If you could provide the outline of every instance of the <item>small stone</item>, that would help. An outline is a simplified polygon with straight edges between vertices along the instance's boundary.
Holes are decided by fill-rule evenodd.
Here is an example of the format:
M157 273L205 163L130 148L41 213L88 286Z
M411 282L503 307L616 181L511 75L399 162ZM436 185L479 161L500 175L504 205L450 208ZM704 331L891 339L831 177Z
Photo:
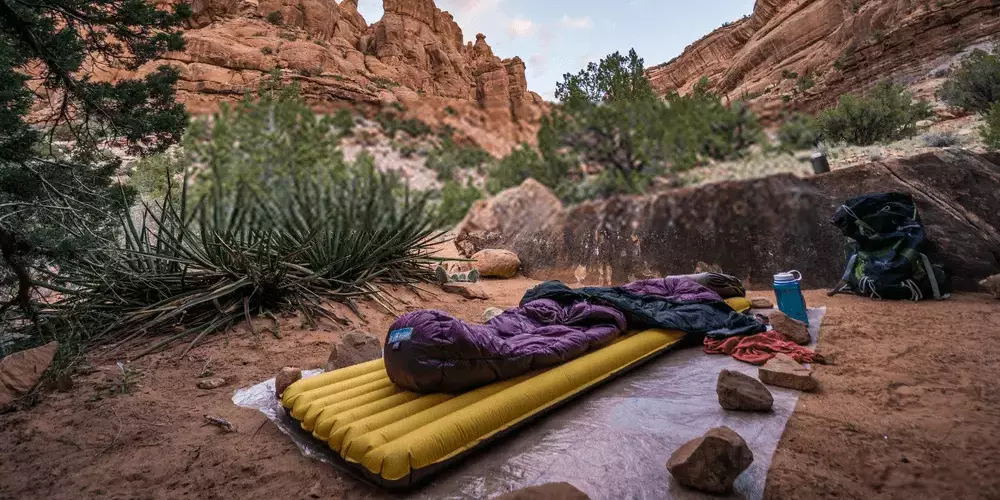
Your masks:
M310 489L307 495L311 498L322 498L322 489L321 482L317 481Z
M763 383L754 378L739 372L723 369L719 375L716 390L720 405L726 410L749 411L771 411L773 403L773 396Z
M207 378L199 380L196 386L201 389L210 390L216 389L225 386L227 383L226 379L219 377L215 377L211 378Z
M14 353L0 359L0 407L13 403L15 399L30 391L40 379L52 362L58 350L58 342L51 342L44 345Z
M673 477L683 486L697 490L712 493L724 493L730 491L737 477L753 463L753 454L743 438L729 427L718 427L710 430L703 436L688 442L676 450L665 465Z
M989 293L995 297L995 298L1000 299L1000 273L987 278L979 282L980 287L985 291Z
M57 391L63 392L67 392L73 389L74 383L72 378L69 373L63 373L56 378L55 383L55 387Z
M525 488L509 492L493 499L494 500L589 500L590 497L569 483L563 482L558 483L549 483Z
M351 331L341 337L340 341L333 344L331 348L331 353L325 366L325 371L331 371L373 360L382 357L382 346L378 339L363 331Z
M500 308L496 307L489 307L484 310L482 317L482 322L486 323L495 317L498 316L504 312L504 310Z
M459 295L468 299L488 300L490 298L481 285L470 283L449 282L441 285L442 290L448 293Z
M818 386L818 382L812 375L812 370L802 365L786 354L780 353L759 368L758 376L761 381L766 384L804 391L814 391Z
M770 300L766 298L761 298L750 298L752 308L757 309L770 309L774 308L774 304Z
M811 337L809 333L807 324L789 317L780 311L777 311L769 315L769 321L774 330L782 334L790 340L801 345L808 345L811 341Z
M917 121L915 125L919 128L926 128L931 127L934 123L934 121L925 119L926 120L921 120Z
M285 367L280 370L275 379L275 394L277 398L280 398L285 389L286 389L292 384L302 378L302 373L301 369L292 367Z
M513 252L507 250L493 249L485 249L474 254L471 258L476 261L475 266L480 272L481 276L507 279L516 276L521 264L519 257Z

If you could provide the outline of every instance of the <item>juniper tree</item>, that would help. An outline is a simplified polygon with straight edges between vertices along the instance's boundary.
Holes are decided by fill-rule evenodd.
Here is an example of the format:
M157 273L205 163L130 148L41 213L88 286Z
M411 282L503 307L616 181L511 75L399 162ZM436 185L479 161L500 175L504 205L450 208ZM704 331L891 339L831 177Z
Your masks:
M144 155L163 150L180 138L188 119L183 107L174 100L178 71L166 66L151 69L147 65L168 51L183 50L184 43L178 27L191 12L184 3L167 10L141 0L0 0L0 247L3 259L0 281L8 299L0 304L0 313L16 305L30 313L30 289L49 266L91 244L112 227L122 206L131 203L131 192L113 181L122 161L109 151L109 145L119 146L131 154ZM94 76L122 69L142 76L110 82Z

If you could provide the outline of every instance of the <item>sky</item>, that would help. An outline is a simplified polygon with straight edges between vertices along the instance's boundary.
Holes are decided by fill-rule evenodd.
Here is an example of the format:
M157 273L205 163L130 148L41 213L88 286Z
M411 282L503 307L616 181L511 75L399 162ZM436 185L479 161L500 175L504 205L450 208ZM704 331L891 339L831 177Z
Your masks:
M590 63L618 50L624 53L634 47L648 68L663 63L680 54L686 46L727 22L736 20L752 12L754 0L703 0L705 4L677 0L436 0L438 8L451 12L462 29L466 41L474 41L477 33L484 33L495 54L502 58L520 56L527 65L528 88L553 101L556 84L566 72L575 73ZM373 23L382 17L382 0L360 0L358 8L368 23Z

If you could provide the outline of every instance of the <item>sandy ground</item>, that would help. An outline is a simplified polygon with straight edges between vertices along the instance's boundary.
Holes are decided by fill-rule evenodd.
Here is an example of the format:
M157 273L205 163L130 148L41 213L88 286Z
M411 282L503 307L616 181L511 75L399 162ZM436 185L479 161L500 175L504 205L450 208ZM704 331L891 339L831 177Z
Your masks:
M381 498L383 494L321 463L301 456L296 447L259 413L235 407L230 400L233 390L271 377L283 366L319 367L325 362L331 342L343 332L337 325L303 328L297 318L282 319L279 339L266 332L256 337L246 327L214 338L179 359L182 346L128 363L129 376L125 378L115 362L128 354L102 355L94 360L95 372L77 377L72 391L47 393L36 407L0 416L0 498ZM846 296L828 298L820 291L806 293L810 306L828 306L818 349L836 362L817 369L822 391L802 396L778 448L766 487L768 498L1000 498L1000 388L1000 328L994 323L1000 315L1000 303L983 295L961 295L948 302L886 303ZM493 300L471 301L437 292L435 296L396 290L398 311L427 307L446 310L464 319L478 321L485 306L513 306L533 281L520 279L486 283ZM355 326L382 336L393 319L391 315L367 305L363 310L369 323ZM214 390L197 389L198 375L205 371L227 379L228 386ZM203 422L205 414L227 419L240 430L232 435Z

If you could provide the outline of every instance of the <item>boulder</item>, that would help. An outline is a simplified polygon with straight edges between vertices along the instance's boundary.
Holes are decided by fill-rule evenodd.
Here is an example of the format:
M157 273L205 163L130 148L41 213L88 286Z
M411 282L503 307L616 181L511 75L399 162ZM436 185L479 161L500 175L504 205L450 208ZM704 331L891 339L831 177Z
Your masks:
M280 370L275 379L275 395L279 400L284 390L285 390L292 384L302 378L302 369L291 367L285 367Z
M357 331L352 331L343 335L339 341L334 342L331 348L331 353L323 369L328 372L380 358L382 354L382 346L378 339L365 332Z
M453 282L449 282L441 285L442 290L447 293L456 294L468 299L488 300L490 297L482 286L475 283Z
M979 281L1000 271L1000 171L1000 156L955 150L938 150L928 153L840 169L823 175L800 178L787 174L656 192L645 196L624 196L587 202L567 208L547 188L531 180L476 205L459 227L455 242L466 256L488 247L515 251L522 263L521 272L528 277L576 282L578 276L586 284L619 284L642 277L681 274L694 268L699 261L717 264L728 273L758 283L770 283L775 269L796 269L803 272L803 287L830 288L843 273L844 235L828 221L843 201L868 192L899 191L913 194L932 247L928 253L932 261L948 269L957 290L975 290Z
M503 313L504 311L503 309L496 307L489 307L484 310L482 317L482 322L486 323L493 318Z
M197 386L198 388L206 390L212 390L223 387L227 384L227 380L225 378L217 377L210 378L205 378L198 381Z
M589 500L590 497L569 483L561 482L559 483L551 483L529 487L509 492L494 498L494 500Z
M812 375L812 370L802 365L786 354L780 353L759 368L758 376L761 382L770 385L804 391L814 391L818 386L818 382Z
M1000 274L998 274L982 280L979 284L982 289L986 292L994 296L995 298L1000 299Z
M752 308L757 309L769 309L774 308L774 304L767 298L756 297L750 299Z
M739 434L727 427L718 427L710 430L703 436L686 443L674 452L667 462L666 467L674 478L683 486L704 492L720 494L730 491L737 477L753 463L753 455L746 442Z
M58 350L58 342L51 342L44 345L11 354L0 360L0 408L7 406L32 389L52 362Z
M727 410L748 411L771 411L773 403L773 396L763 383L754 378L739 372L723 369L718 376L716 391L721 407Z
M475 253L472 257L475 261L475 267L479 270L482 277L488 277L508 279L516 276L521 264L520 260L516 254L508 250L490 249L486 249Z
M769 322L774 330L782 334L790 340L800 345L807 345L811 343L811 337L806 323L797 320L789 317L780 311L775 311L768 316Z

